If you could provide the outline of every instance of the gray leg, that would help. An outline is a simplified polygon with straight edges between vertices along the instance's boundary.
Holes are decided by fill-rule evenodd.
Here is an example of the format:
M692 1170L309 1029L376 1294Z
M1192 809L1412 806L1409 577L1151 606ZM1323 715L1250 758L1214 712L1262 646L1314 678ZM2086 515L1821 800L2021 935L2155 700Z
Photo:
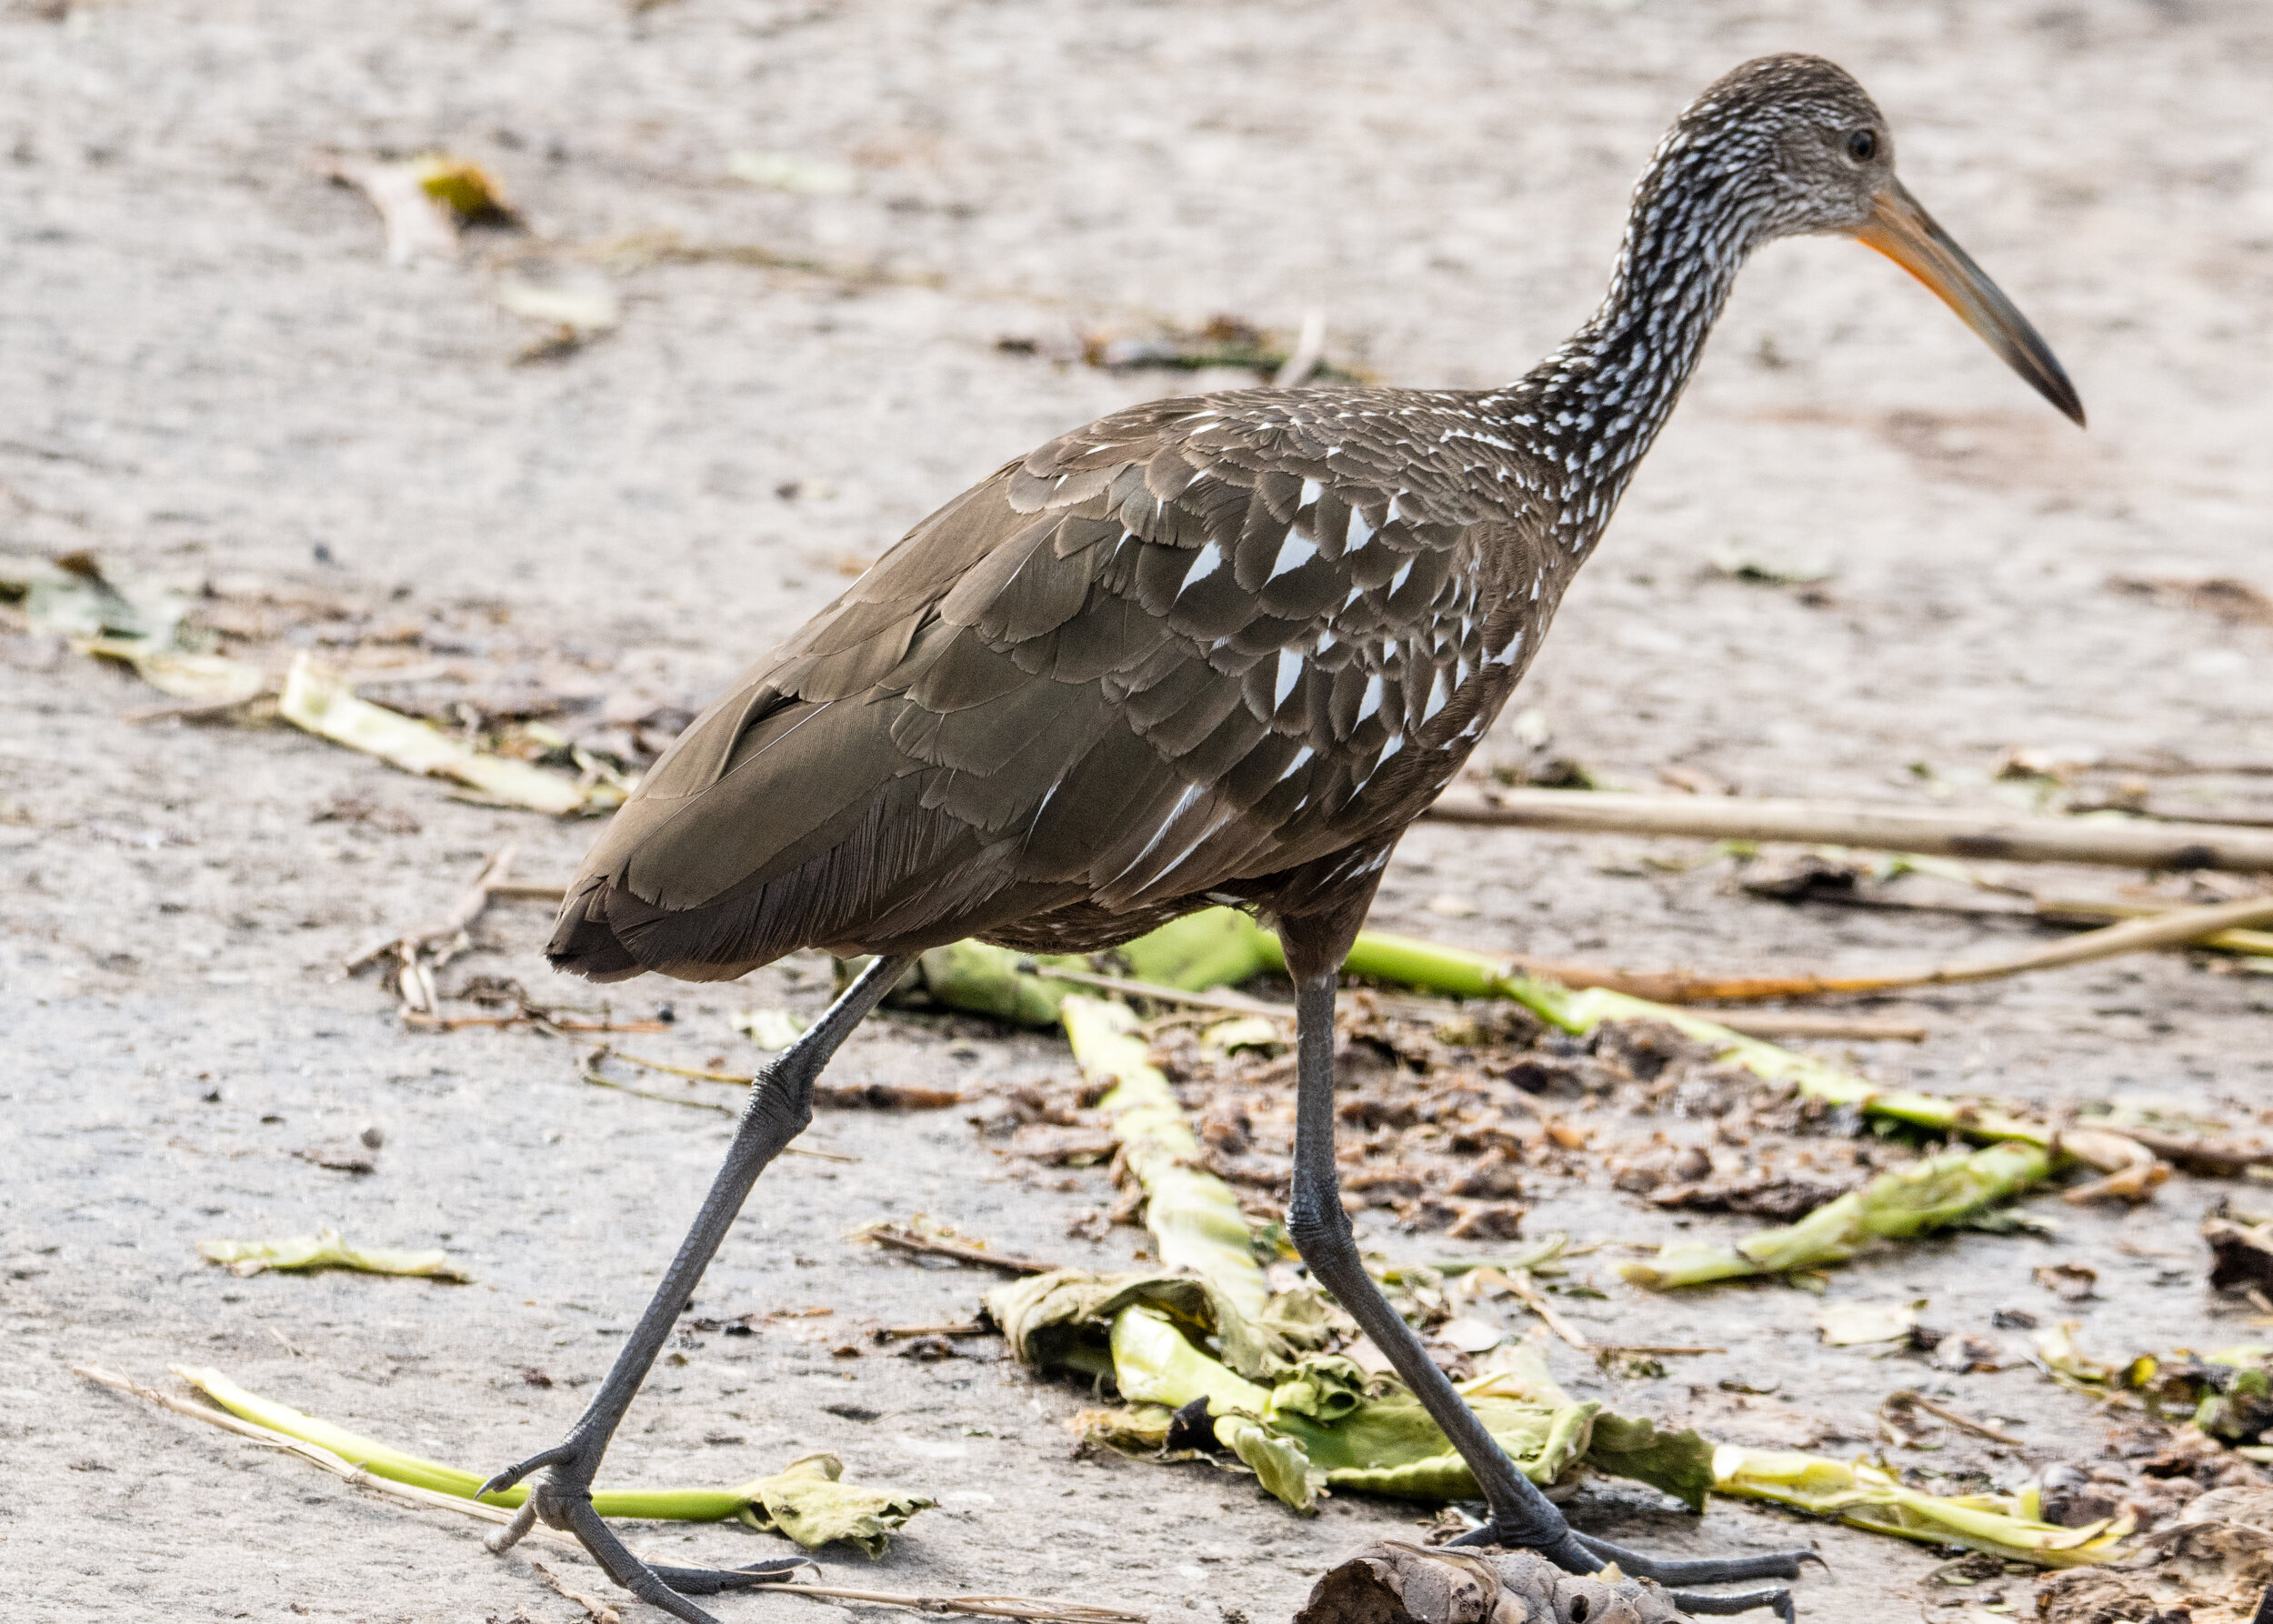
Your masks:
M652 1569L631 1553L592 1509L590 1491L602 1455L763 1169L810 1123L813 1084L841 1042L906 971L913 957L904 957L873 962L811 1028L777 1057L753 1086L731 1148L676 1255L605 1381L564 1442L499 1473L482 1487L484 1495L509 1488L539 1469L546 1469L515 1522L504 1530L496 1548L512 1543L537 1519L574 1534L615 1582L688 1624L716 1624L712 1616L685 1599L682 1589L701 1593L781 1578L801 1562L763 1564L752 1570Z
M1573 1531L1558 1509L1518 1469L1427 1352L1418 1337L1388 1303L1364 1267L1339 1197L1332 1063L1336 977L1327 974L1304 977L1297 985L1297 1120L1287 1230L1314 1277L1329 1290L1390 1362L1467 1464L1487 1498L1489 1524L1457 1543L1488 1543L1536 1550L1571 1572L1592 1573L1613 1559L1628 1574L1675 1585L1797 1575L1800 1553L1771 1553L1747 1559L1663 1561ZM1695 1611L1719 1612L1767 1606L1791 1618L1789 1592L1773 1587L1726 1597L1676 1595L1677 1602Z

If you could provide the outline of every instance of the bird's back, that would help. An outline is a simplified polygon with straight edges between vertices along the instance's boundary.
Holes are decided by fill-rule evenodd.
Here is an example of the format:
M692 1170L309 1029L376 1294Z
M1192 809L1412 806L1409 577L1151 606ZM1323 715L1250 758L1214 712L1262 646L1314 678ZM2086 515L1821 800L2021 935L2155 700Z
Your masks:
M1034 947L1103 947L1217 897L1281 907L1286 876L1379 853L1455 773L1534 653L1563 576L1551 537L1554 474L1477 396L1402 390L1247 391L1148 404L1106 417L1012 463L936 512L690 727L614 818L571 888L549 951L559 967L606 980L656 969L691 979L727 978L803 946L846 952L916 949L974 935Z

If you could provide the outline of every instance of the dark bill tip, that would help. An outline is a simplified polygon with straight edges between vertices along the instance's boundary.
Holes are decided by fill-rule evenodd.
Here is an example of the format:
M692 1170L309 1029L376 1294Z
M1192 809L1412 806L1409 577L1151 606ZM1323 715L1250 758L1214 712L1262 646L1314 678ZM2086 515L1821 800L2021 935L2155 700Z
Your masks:
M1854 235L1860 241L1889 257L1925 284L2022 377L2079 427L2086 424L2085 409L2075 388L2051 348L2009 299L1897 181L1891 178L1874 198L1870 216Z

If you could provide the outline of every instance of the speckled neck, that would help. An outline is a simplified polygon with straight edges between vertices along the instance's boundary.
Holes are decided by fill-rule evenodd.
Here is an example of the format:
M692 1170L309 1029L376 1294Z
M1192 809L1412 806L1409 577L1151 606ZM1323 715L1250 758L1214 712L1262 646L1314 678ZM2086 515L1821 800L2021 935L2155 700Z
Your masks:
M1568 341L1494 400L1507 420L1563 474L1559 529L1571 556L1583 557L1600 536L1640 460L1672 412L1759 230L1761 211L1742 183L1744 172L1677 126L1638 184L1617 266L1601 306Z

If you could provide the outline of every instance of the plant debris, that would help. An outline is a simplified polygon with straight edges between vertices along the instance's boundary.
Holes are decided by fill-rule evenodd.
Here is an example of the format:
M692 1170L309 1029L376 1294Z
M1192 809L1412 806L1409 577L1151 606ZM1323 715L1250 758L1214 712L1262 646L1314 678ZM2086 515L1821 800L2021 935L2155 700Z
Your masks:
M784 1533L809 1549L839 1540L855 1544L872 1557L881 1556L892 1533L935 1501L897 1492L842 1483L842 1464L832 1455L800 1458L775 1474L725 1489L595 1490L592 1503L603 1517L691 1521L738 1520L756 1529ZM477 1497L483 1476L406 1454L239 1388L216 1370L175 1368L175 1373L233 1414L278 1432L320 1445L377 1477L502 1507L516 1507L527 1497L525 1485Z
M435 153L406 161L381 162L345 159L331 165L330 178L361 191L379 216L385 231L386 257L391 264L406 267L424 258L455 259L460 226L517 226L520 220L492 177L479 165L450 155Z
M1684 1617L1663 1589L1649 1581L1625 1578L1612 1567L1594 1576L1570 1576L1535 1553L1427 1549L1397 1541L1382 1541L1334 1567L1317 1580L1293 1624L1563 1624L1567 1620L1597 1620L1600 1624L1679 1624Z
M227 1267L234 1275L249 1276L266 1271L300 1272L335 1268L374 1274L419 1277L456 1283L470 1282L474 1277L440 1249L357 1248L349 1246L338 1230L326 1227L315 1236L268 1241L214 1239L198 1242L198 1254L207 1261Z
M1746 1277L1811 1268L1846 1260L1880 1241L1903 1238L1962 1222L2047 1177L2051 1162L2045 1149L2008 1141L1977 1151L1952 1151L1880 1176L1862 1190L1851 1192L1794 1225L1757 1234L1731 1248L1701 1242L1675 1242L1663 1247L1654 1261L1623 1264L1617 1270L1628 1281L1655 1289L1670 1289Z
M965 1236L950 1226L919 1212L905 1221L879 1220L862 1226L846 1238L912 1255L937 1257L1014 1274L1048 1274L1061 1266L993 1251L985 1243Z
M1483 795L1454 790L1440 797L1424 816L1446 821L1487 826L1845 847L1973 859L2086 863L2141 869L2222 869L2236 872L2273 873L2273 832L2255 832L2221 826L2099 818L2057 818L1806 800L1747 800L1726 797L1662 796L1509 787Z

